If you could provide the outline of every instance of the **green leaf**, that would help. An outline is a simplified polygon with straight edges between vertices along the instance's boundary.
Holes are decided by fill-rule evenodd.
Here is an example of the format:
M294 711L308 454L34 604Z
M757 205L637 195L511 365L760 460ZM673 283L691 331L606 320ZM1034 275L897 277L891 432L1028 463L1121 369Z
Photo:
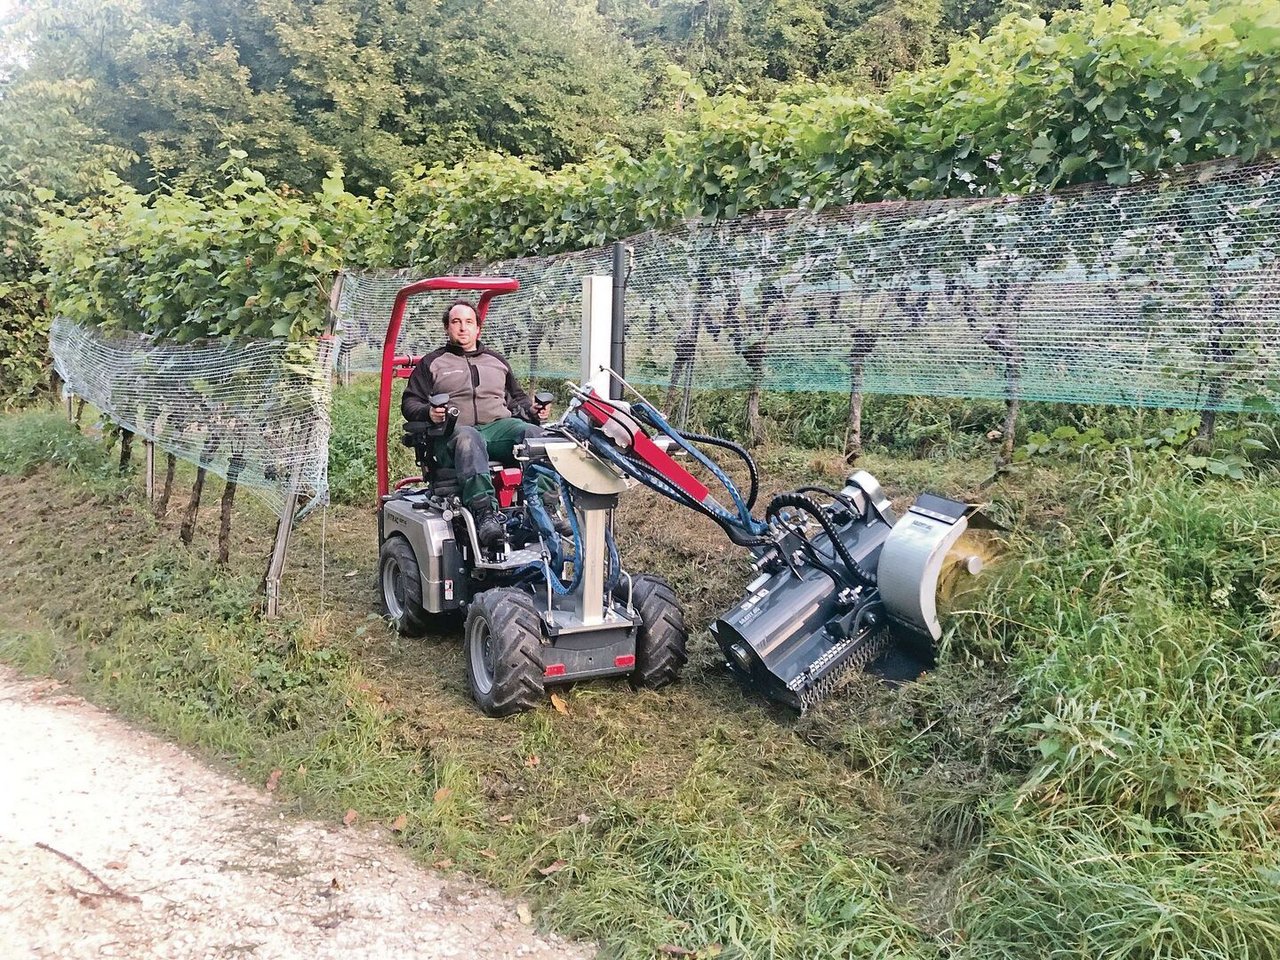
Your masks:
M1243 399L1241 406L1246 411L1267 413L1280 412L1280 408L1276 403L1264 396L1257 394L1251 394Z

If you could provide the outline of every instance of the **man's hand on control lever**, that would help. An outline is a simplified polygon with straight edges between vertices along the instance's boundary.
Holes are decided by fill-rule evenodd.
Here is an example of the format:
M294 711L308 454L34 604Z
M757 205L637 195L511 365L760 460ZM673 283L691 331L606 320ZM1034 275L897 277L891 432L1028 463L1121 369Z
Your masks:
M446 419L449 400L449 393L439 393L431 395L428 399L430 407L430 418L433 423L440 424L444 423Z
M532 409L539 423L545 423L549 418L552 404L555 398L553 393L549 392L539 392L535 394L532 405Z

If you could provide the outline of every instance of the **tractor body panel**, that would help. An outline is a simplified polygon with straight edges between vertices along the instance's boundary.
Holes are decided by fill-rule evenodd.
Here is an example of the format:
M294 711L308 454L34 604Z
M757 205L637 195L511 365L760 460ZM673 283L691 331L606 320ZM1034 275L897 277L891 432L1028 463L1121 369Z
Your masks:
M639 618L630 615L621 604L608 604L602 623L585 625L575 609L571 598L556 598L560 603L554 604L543 618L548 643L543 652L545 670L544 683L552 683L608 676L628 675L632 672L636 657L636 637Z
M462 608L470 598L470 582L454 532L452 522L429 504L426 493L408 493L388 500L383 504L381 513L383 538L398 534L408 540L417 559L421 575L423 608L432 614Z

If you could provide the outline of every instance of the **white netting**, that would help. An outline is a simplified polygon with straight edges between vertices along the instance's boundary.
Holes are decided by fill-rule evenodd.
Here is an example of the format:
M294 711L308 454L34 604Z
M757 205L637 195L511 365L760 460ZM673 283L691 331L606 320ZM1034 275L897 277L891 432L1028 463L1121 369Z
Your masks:
M635 265L627 291L627 374L637 382L689 388L726 388L758 383L775 390L845 391L856 374L868 392L1233 409L1280 396L1280 162L1225 164L1189 168L1161 181L1126 188L1090 187L1034 196L858 205L831 210L770 212L712 225L694 224L632 238ZM578 375L581 276L610 273L609 250L599 249L561 256L494 263L483 272L520 278L520 293L495 299L485 338L505 351L518 371L551 377ZM339 316L351 342L350 369L376 370L392 298L413 275L400 274L346 274ZM441 342L440 300L422 311L412 352L422 353Z
M266 339L180 344L154 341L133 333L108 334L58 318L53 322L50 338L55 367L72 392L90 402L112 420L167 451L242 485L283 515L287 497L293 491L324 503L328 490L327 467L333 338L297 343Z
M462 265L453 273L515 276L522 286L516 293L498 296L491 303L483 337L485 343L507 354L518 374L544 378L577 377L580 365L583 276L604 275L611 271L611 251L602 248L544 258L529 258L484 265ZM338 363L341 370L379 372L383 345L396 293L403 287L424 277L419 271L391 270L387 271L343 271L336 318L342 340ZM440 346L445 339L441 320L446 307L461 295L474 300L476 295L457 291L433 291L409 299L397 344L397 354L421 356Z

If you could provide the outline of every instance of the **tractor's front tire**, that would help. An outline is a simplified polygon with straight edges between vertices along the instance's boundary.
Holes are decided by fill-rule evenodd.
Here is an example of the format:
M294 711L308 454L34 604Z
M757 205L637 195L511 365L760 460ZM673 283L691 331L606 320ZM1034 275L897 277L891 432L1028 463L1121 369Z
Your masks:
M655 689L677 680L687 660L687 632L682 609L671 587L663 578L643 574L632 578L631 600L642 621L637 633L635 669L630 677L631 687ZM627 598L625 581L614 594L623 603Z
M501 717L535 708L544 700L541 618L531 596L526 592L511 588L495 588L480 593L469 608L465 626L465 641L468 678L475 701L486 716Z
M380 550L378 581L380 606L382 612L393 624L399 633L409 636L421 636L428 628L432 616L423 606L422 588L420 568L411 545L404 537L396 535L386 539Z

